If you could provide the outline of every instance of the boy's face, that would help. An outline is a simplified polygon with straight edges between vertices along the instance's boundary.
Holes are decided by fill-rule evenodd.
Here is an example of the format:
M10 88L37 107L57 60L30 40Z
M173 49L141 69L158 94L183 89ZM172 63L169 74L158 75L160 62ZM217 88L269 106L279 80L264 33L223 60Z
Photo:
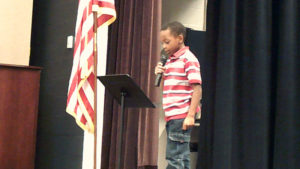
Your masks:
M162 44L162 46L165 51L168 55L172 55L173 54L179 50L183 44L183 36L181 35L177 36L173 35L169 29L165 30L160 31L160 40Z

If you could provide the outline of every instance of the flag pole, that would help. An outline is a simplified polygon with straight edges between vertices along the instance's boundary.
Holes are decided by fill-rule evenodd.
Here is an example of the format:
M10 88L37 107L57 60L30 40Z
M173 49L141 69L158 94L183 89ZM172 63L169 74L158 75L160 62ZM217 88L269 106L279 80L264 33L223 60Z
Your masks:
M97 65L98 57L97 59L98 54L97 41L97 30L98 26L97 21L97 12L93 12L94 23L93 27L94 35L94 51L93 49L94 55L94 75L95 73L94 82L94 169L98 168L97 167L96 165L97 163Z

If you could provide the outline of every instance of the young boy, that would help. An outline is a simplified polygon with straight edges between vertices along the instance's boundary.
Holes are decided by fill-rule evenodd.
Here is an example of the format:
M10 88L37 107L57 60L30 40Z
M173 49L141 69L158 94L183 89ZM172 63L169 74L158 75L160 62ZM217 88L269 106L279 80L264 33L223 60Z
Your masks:
M202 96L200 68L199 62L195 56L184 43L186 32L185 28L180 22L172 22L161 28L160 39L164 50L169 56L169 57L164 67L162 63L158 63L155 69L155 74L163 73L163 107L165 114L167 137L166 158L168 162L167 169L190 169L190 149L189 147L191 131L191 127L194 125L196 112L200 111L199 103Z

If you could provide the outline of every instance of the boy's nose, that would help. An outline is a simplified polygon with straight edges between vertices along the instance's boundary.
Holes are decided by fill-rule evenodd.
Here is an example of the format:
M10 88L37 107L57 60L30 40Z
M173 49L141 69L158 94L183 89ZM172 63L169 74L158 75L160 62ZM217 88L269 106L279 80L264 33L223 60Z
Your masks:
M164 50L166 49L166 45L164 43L163 46L162 46Z

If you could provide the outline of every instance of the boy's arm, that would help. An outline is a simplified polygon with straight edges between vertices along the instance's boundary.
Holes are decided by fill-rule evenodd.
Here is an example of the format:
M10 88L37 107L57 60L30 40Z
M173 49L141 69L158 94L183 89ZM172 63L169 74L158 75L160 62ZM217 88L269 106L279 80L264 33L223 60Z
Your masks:
M200 84L192 84L193 92L191 101L191 105L190 105L188 114L183 123L182 129L185 130L186 130L191 127L194 126L195 120L195 116L197 108L199 105L200 101L202 97L202 88Z

